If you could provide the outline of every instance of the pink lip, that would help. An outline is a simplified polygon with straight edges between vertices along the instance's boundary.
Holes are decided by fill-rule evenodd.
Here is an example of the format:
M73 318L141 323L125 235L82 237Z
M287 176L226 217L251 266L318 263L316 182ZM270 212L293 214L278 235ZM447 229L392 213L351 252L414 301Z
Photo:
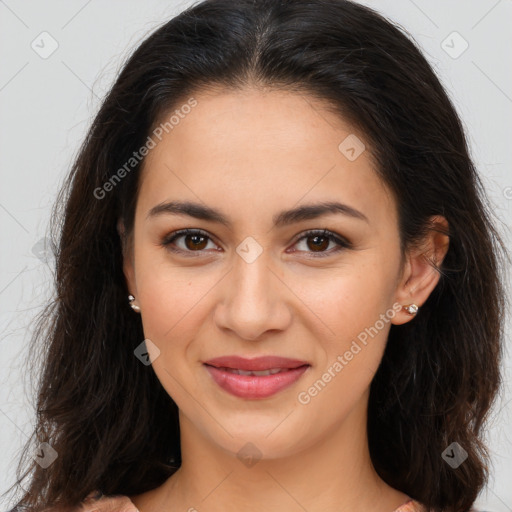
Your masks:
M288 387L298 380L302 375L310 366L306 365L271 375L266 376L244 375L239 375L217 367L205 365L211 376L220 387L231 394L241 398L250 399L261 399L266 398Z

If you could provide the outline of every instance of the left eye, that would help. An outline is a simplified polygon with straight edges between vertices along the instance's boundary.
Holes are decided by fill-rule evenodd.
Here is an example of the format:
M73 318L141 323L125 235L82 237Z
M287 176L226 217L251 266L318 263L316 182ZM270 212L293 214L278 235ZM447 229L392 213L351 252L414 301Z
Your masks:
M340 236L327 230L312 230L305 233L295 241L294 246L300 242L305 241L306 246L309 250L297 252L311 252L314 257L328 255L339 251L345 248L350 248L352 244ZM184 229L170 234L163 239L161 245L173 252L182 253L202 252L208 246L208 241L213 242L208 234L202 230L194 229ZM326 250L332 242L336 245L335 249ZM179 245L174 241L183 239L183 245Z
M162 242L163 246L172 251L181 253L186 252L201 252L205 247L207 245L206 240L211 240L208 234L200 230L190 229L183 229L185 230L180 230L165 237ZM183 237L185 246L180 247L176 247L173 245L175 240L181 239Z
M314 254L318 252L320 257L341 251L343 249L349 248L352 246L349 242L338 235L327 230L313 230L307 232L298 239L295 243L296 244L304 240L307 248L312 248L312 252L315 258L318 255ZM326 251L332 241L336 248Z

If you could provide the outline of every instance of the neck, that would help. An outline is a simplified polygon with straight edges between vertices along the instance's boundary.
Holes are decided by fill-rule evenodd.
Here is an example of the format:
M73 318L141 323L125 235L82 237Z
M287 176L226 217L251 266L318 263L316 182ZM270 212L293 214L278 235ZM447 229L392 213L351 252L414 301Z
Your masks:
M249 456L243 460L233 451L227 451L202 434L189 419L180 413L182 464L179 470L153 493L150 508L141 501L133 500L141 512L151 512L159 510L207 510L211 512L233 512L242 509L248 512L260 512L264 510L297 511L301 509L311 512L342 511L352 512L372 510L387 512L393 511L408 499L407 495L387 485L377 474L371 462L368 447L366 428L366 415L367 401L350 412L341 425L333 425L328 434L316 442L302 449L297 449L285 457L273 458L265 454L251 456L251 448L245 448ZM240 448L247 443L241 442Z

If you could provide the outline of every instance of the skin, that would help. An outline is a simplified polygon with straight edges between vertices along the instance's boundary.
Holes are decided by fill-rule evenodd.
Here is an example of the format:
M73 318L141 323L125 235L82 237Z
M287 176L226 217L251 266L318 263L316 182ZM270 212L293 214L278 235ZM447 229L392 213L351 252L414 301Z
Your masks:
M145 335L161 352L150 351L154 372L180 409L182 467L161 486L149 492L130 497L140 511L195 510L214 512L277 510L284 512L392 511L408 500L408 496L386 484L375 472L369 455L366 427L369 386L381 360L391 325L415 320L405 310L393 311L393 304L424 304L440 278L427 259L441 263L448 248L448 238L433 231L419 248L409 252L401 268L397 213L395 199L375 174L368 144L362 154L352 162L337 148L350 133L365 141L364 135L325 108L321 101L295 93L248 88L237 92L222 91L194 94L198 104L148 154L141 177L142 183L136 207L134 230L125 250L124 268L128 288L140 309ZM294 385L266 399L248 400L232 396L217 386L201 362L230 353L245 356L276 355L305 360L312 366ZM364 329L374 325L388 310L395 313L339 373L306 405L296 398L318 380ZM273 226L272 217L282 210L323 201L340 201L364 213L369 222L335 213L281 227ZM218 209L233 222L230 228L211 221L169 214L147 218L150 208L169 200L196 201ZM160 244L166 235L183 228L201 229L210 235L198 251L193 241L182 236L173 245L189 252L179 256ZM328 229L354 244L335 253L336 243L326 241L315 252L314 235L298 240L308 229ZM255 239L263 252L249 264L235 250L248 235ZM257 462L249 468L236 455L249 442L258 448ZM445 218L437 216L431 221L447 226Z

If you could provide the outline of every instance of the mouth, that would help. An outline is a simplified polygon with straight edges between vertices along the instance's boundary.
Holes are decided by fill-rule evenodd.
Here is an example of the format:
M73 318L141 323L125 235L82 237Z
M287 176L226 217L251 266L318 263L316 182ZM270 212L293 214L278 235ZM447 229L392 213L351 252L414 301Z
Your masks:
M289 372L297 369L298 368L302 368L302 366L310 366L308 365L303 365L296 368L275 368L264 370L244 370L236 368L224 367L218 367L211 365L206 364L206 365L219 370L230 373L239 375L250 376L263 376L274 375L280 373Z
M270 367L265 369L251 370L240 368L234 368L227 366L216 366L209 363L204 363L204 366L216 384L222 389L232 395L240 398L249 399L263 399L271 396L291 386L297 382L311 366L309 363L298 364L294 362L292 367Z
M307 361L271 355L254 358L247 358L235 355L218 357L203 362L204 364L218 368L223 368L249 372L284 370L294 369L306 365L310 365Z

